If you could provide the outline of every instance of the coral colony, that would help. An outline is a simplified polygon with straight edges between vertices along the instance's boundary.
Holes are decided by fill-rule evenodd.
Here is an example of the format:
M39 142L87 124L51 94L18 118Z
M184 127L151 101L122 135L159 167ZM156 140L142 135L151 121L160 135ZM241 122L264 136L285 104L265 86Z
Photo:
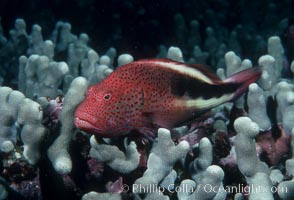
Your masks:
M146 199L213 200L236 199L266 200L275 199L294 199L294 92L293 75L294 71L293 48L286 48L281 39L282 31L288 30L284 43L293 43L294 33L287 19L274 20L259 33L249 26L239 25L231 31L222 26L223 32L215 31L218 25L205 27L206 32L199 34L200 21L186 19L178 13L173 20L177 29L174 35L186 45L169 47L159 44L158 58L167 58L186 63L206 63L212 66L219 77L223 80L237 72L258 65L262 67L262 74L259 80L248 87L248 91L233 102L222 104L189 124L169 130L164 128L159 128L153 139L135 133L109 138L98 137L76 128L74 124L74 114L78 106L84 99L88 87L101 81L120 66L138 60L129 54L118 54L116 49L111 47L104 53L99 54L88 44L89 38L84 32L77 36L71 32L71 24L58 20L50 38L43 39L42 28L35 23L28 34L25 20L19 18L15 20L14 28L9 31L10 36L6 39L0 27L0 81L0 142L1 160L0 199L81 199L85 200L100 199ZM212 17L217 13L207 13L207 17ZM261 49L267 49L263 55Z

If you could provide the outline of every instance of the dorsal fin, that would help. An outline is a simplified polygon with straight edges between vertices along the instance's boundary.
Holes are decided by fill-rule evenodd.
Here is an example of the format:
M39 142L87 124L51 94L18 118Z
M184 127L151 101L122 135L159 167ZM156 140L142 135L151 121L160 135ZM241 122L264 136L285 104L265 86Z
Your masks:
M189 64L182 62L181 62L166 58L155 58L151 59L145 59L137 61L138 62L155 62L170 63L175 65L179 65L189 67L194 69L205 75L205 76L211 80L211 82L216 83L222 82L222 80L211 71L207 65L199 64Z
M207 76L215 83L222 82L222 80L214 73L209 69L209 66L202 64L188 64L188 66L189 66L196 69L200 71Z

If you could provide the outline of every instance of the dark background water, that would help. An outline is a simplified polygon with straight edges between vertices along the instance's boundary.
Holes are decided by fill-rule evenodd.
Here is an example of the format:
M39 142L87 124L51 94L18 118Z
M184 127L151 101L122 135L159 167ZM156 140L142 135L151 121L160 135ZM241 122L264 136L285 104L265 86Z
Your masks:
M104 1L86 0L36 0L32 1L16 0L0 0L0 16L2 16L2 24L5 34L8 35L8 30L11 29L16 18L24 18L27 23L27 28L29 33L32 24L37 23L43 28L43 34L46 38L51 32L57 20L67 21L71 23L73 32L76 34L83 32L87 33L91 39L91 44L98 52L106 49L111 46L117 47L120 52L127 52L133 54L136 58L145 57L152 57L157 53L159 44L173 45L177 45L181 47L181 43L175 35L176 28L174 20L175 14L180 13L184 16L188 26L189 21L196 18L200 24L200 33L204 36L204 31L207 26L211 26L215 28L225 27L229 30L239 24L252 24L255 30L262 27L269 16L275 20L279 20L286 17L293 21L294 2L289 0L282 1L274 0L264 0L254 1L242 0L238 1L232 0L225 1L217 0L207 0L203 1L191 0L111 0ZM275 4L275 8L269 12L271 2Z

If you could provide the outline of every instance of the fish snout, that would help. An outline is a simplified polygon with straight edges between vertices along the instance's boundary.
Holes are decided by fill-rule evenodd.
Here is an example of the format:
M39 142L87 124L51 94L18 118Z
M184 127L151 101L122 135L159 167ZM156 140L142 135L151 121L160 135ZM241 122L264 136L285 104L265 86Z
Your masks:
M83 112L78 112L80 113L76 113L75 116L74 123L76 127L84 131L97 134L102 134L105 129L105 127L103 124L102 118L97 117Z

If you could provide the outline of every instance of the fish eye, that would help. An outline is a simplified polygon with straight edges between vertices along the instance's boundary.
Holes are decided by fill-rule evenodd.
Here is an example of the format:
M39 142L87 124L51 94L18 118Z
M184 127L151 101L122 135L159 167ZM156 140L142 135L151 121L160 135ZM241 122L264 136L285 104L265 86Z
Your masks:
M105 100L110 100L111 96L110 94L106 94L104 97Z

